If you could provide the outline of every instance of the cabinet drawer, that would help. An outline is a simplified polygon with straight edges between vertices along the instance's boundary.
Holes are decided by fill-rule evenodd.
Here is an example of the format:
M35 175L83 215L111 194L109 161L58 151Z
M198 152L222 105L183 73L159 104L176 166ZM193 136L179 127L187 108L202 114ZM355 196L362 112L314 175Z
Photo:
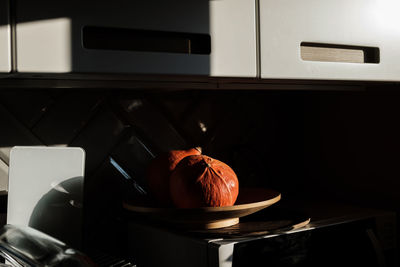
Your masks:
M124 73L147 74L179 74L229 76L255 76L255 1L241 0L174 0L170 1L160 0L134 1L125 0L105 1L85 1L69 0L55 1L41 0L37 1L19 0L17 4L17 68L19 72L36 73L34 72L63 73L73 72L82 73ZM243 40L235 30L237 26L250 40ZM242 14L244 8L246 15Z
M303 0L299 1L289 0L260 0L260 29L261 77L265 78L357 80L395 81L400 80L400 50L396 47L400 45L400 18L397 13L400 7L400 2L396 0Z
M20 0L17 4L17 68L19 72L34 72L65 73L69 72L114 73L209 74L210 40L208 16L208 0L178 0L168 1L158 0L136 1L122 0L108 1L104 0L94 1L63 0L59 1L39 0L40 1Z
M0 0L0 73L7 73L11 71L11 36L9 16L9 0Z

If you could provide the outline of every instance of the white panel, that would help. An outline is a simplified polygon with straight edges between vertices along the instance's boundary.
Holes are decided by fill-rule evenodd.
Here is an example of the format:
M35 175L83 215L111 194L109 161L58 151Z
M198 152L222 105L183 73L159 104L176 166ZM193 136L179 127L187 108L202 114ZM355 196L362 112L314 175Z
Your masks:
M251 0L210 0L210 31L212 40L210 66L211 76L218 76L256 77L257 73L256 68L256 34L255 1Z
M272 0L260 0L261 64L261 78L335 79L340 80L367 80L396 81L400 80L400 32L400 17L397 12L400 8L400 1L395 0ZM380 64L369 64L334 62L303 61L300 56L300 42L312 42L345 45L376 47L380 48Z
M41 147L15 147L11 150L10 157L9 173L8 196L8 206L7 223L17 225L29 226L46 233L63 241L72 245L79 246L81 241L82 213L83 181L84 174L85 154L81 148Z
M21 72L43 72L62 73L72 71L72 63L71 44L72 40L71 31L71 20L68 18L58 18L54 19L26 22L17 23L17 70Z
M11 70L11 41L10 39L11 37L9 21L9 0L0 0L0 73L3 72L10 72Z

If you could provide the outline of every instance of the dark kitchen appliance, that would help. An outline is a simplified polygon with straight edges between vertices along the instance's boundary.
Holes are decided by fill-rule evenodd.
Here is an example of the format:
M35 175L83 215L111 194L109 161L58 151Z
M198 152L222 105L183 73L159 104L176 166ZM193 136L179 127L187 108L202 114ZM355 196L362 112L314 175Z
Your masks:
M173 225L166 226L163 224L138 218L136 214L130 214L128 247L131 253L135 255L139 266L183 266L206 267L280 266L394 266L395 244L394 238L395 220L395 213L376 210L368 210L350 206L323 204L287 205L287 203L280 203L242 219L238 225L224 228L207 230L184 228L178 228Z

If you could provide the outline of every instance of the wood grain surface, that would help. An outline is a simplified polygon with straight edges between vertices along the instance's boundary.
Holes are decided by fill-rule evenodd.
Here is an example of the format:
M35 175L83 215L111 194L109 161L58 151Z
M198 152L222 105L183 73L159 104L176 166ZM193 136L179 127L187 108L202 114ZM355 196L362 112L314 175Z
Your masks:
M231 206L217 207L204 207L193 209L163 208L143 205L139 206L131 202L123 202L123 207L128 211L140 214L144 216L149 216L155 219L182 226L208 229L212 229L230 226L237 224L240 218L254 213L270 206L277 202L281 199L281 194L273 190L264 188L241 188L239 191L239 195L235 205Z

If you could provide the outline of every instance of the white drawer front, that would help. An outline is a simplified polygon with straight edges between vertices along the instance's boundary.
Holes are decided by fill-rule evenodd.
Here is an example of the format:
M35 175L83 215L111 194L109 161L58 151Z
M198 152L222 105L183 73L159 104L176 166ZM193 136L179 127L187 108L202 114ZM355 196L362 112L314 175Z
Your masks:
M400 80L400 28L400 17L397 12L400 8L400 1L395 0L265 0L260 0L261 78L267 78L358 80L394 81ZM330 60L328 54L326 59L309 60L307 56L302 55L301 46L303 42L336 48L370 48L379 53L379 57L374 60L361 63L345 62L347 59L336 62ZM349 57L358 56L354 54Z
M176 34L182 33L203 35L209 37L209 11L208 0L176 0L170 1L158 0L138 1L122 0L108 1L104 0L96 1L85 1L71 0L53 1L41 0L37 1L19 0L17 4L17 68L19 72L102 72L168 74L210 74L210 52L201 54L189 53L160 52L126 49L123 38L130 38L131 32L123 32L120 40L112 33L104 37L102 41L97 42L100 48L96 46L96 42L91 41L95 47L84 47L84 27L99 27L106 30L113 29L139 30L159 34L170 43L176 41L176 36L168 37L162 36L165 32ZM156 37L146 37L149 45L158 48L163 47ZM116 45L116 41L122 49L105 49L100 47L106 42ZM191 42L184 38L178 37L178 42ZM142 43L141 49L146 49Z
M0 0L0 73L7 73L11 71L11 41L10 39L11 37L9 19L9 0Z

